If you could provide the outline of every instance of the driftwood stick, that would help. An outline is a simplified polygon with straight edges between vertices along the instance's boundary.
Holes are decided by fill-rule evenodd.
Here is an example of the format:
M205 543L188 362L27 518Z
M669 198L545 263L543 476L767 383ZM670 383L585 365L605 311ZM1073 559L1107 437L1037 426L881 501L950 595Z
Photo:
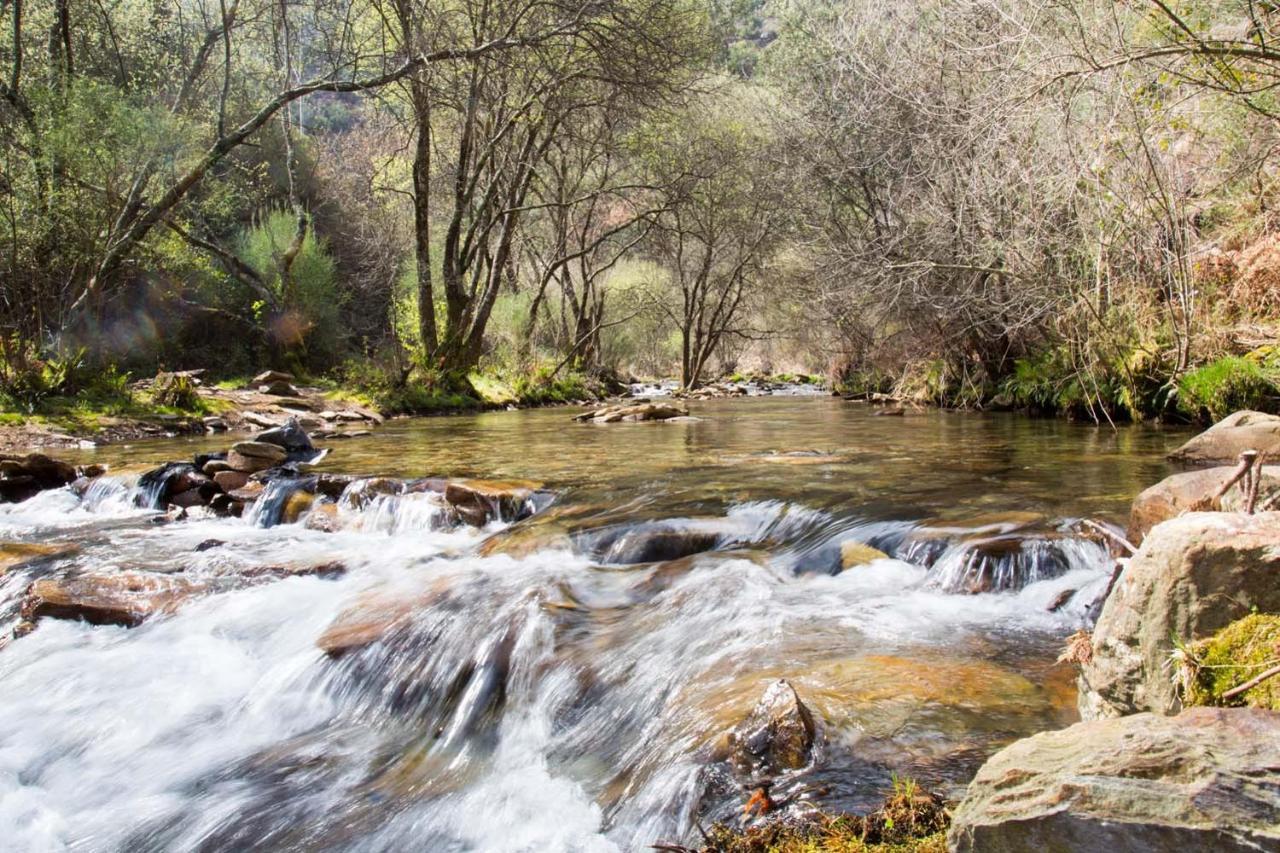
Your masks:
M1221 694L1223 699L1230 699L1246 692L1266 680L1280 674L1280 664L1263 672L1251 679Z
M1252 471L1253 464L1258 455L1257 450L1244 450L1239 456L1238 464L1229 477L1213 496L1213 502L1220 501L1233 486Z
M1250 515L1254 514L1266 455L1265 451L1258 454L1251 467L1249 477L1249 482L1245 507L1245 512Z
M1093 520L1085 519L1081 521L1083 525L1098 532L1127 549L1130 555L1136 553L1137 547L1130 542L1124 537L1120 535Z

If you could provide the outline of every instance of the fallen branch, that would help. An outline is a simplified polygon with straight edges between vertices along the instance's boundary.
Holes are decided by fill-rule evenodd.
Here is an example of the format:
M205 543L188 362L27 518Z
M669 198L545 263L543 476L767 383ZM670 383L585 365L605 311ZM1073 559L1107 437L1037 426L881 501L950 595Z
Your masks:
M1103 525L1088 519L1086 519L1081 522L1085 526L1098 532L1127 549L1130 555L1136 554L1138 548L1124 537L1107 528Z
M1251 679L1223 693L1221 698L1225 700L1231 699L1248 691L1268 679L1280 674L1280 664L1263 672Z

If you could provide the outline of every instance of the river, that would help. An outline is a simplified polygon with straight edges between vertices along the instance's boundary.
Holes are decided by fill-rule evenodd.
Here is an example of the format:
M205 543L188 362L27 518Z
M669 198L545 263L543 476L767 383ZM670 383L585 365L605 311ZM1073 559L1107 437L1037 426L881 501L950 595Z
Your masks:
M515 529L442 526L436 509L407 495L342 507L338 532L202 516L166 523L133 503L128 477L103 481L81 499L65 489L0 509L0 539L78 545L75 552L0 575L0 633L12 631L24 591L36 575L135 569L204 578L298 561L340 561L341 577L298 576L208 594L133 628L50 619L0 651L0 846L7 850L603 851L644 849L659 839L694 841L697 824L736 819L745 795L724 753L724 738L777 678L787 678L817 717L820 738L811 766L780 781L780 789L827 808L866 809L902 774L953 796L989 754L1016 738L1075 720L1073 673L1053 660L1110 577L1107 551L1073 522L1084 517L1123 522L1132 496L1167 473L1162 454L1186 438L1182 431L1137 426L1112 429L1021 417L929 411L891 418L837 399L788 397L693 403L697 423L573 424L565 408L390 422L370 437L334 443L322 470L411 478L436 476L535 479L555 498ZM389 602L413 603L409 618L377 641L338 657L316 644L345 611L375 611ZM129 470L229 444L217 437L105 447L84 456ZM705 551L677 559L630 562L618 545L629 531L709 532ZM892 555L840 571L841 544L855 540Z

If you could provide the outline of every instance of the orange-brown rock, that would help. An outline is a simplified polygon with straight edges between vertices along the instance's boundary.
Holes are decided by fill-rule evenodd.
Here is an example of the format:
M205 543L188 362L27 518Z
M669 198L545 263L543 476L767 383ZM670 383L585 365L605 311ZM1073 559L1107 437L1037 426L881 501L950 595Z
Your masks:
M78 551L78 546L69 544L50 544L19 542L0 542L0 576L17 567L41 560L52 559L70 555Z
M317 646L332 658L367 647L410 623L415 612L438 603L447 595L449 584L447 579L438 578L419 589L409 590L376 589L365 593L335 619L317 641Z
M213 474L213 480L224 492L231 492L243 488L249 481L249 475L245 472L230 470L223 470Z
M136 625L153 615L172 611L189 598L205 590L206 585L173 575L133 571L124 571L110 574L91 574L68 578L46 578L38 580L31 585L22 606L22 618L33 621L46 617L87 621L94 624Z

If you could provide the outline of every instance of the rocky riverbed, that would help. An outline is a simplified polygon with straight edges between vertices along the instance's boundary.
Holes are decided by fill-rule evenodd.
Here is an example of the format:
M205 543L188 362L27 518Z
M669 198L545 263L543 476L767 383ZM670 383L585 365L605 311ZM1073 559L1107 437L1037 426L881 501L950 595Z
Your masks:
M0 755L0 819L22 849L238 849L253 838L300 849L395 849L411 840L468 849L639 849L660 840L695 843L698 824L757 825L875 807L906 777L958 804L950 842L958 849L1168 849L1166 839L1268 849L1266 748L1220 746L1247 733L1264 744L1269 717L1201 710L1177 716L1152 685L1172 625L1191 638L1254 606L1265 609L1271 514L1191 513L1161 521L1154 514L1235 506L1216 478L1133 514L1150 523L1139 554L1125 558L1125 511L1180 436L1074 431L1075 445L1030 431L1067 426L921 412L890 423L833 399L804 401L693 401L662 425L604 415L579 424L557 411L498 414L431 424L421 434L390 423L365 442L327 443L294 421L250 435L126 449L120 460L8 458L0 467L15 500L0 512L0 625L11 638L0 654L0 737L18 747ZM1100 610L1077 691L1073 665L1053 662L1068 634L1089 629ZM1252 599L1227 594L1229 584L1248 586ZM57 474L32 492L37 471ZM1260 473L1255 510L1268 498ZM1205 603L1233 599L1215 615Z

